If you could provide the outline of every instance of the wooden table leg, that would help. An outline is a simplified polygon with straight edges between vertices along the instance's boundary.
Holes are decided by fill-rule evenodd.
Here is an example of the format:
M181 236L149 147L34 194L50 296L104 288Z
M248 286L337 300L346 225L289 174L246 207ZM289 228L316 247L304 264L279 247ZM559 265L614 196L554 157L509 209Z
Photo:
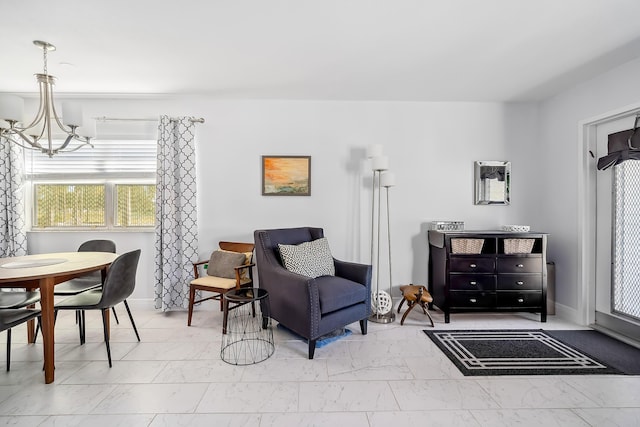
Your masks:
M39 285L40 290L41 318L41 322L44 356L45 383L48 384L54 381L55 358L54 351L54 294L53 296L55 283L52 277L40 278Z
M35 337L35 320L32 319L27 322L27 342L30 343L34 343ZM33 291L38 289L38 286L25 286L26 291ZM31 304L33 305L28 306L28 308L35 308L35 304Z

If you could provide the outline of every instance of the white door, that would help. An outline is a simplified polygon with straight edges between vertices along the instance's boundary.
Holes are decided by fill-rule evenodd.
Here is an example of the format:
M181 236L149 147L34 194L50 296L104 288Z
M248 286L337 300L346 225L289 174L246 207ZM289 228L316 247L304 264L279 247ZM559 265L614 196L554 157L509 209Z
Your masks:
M619 333L640 339L640 160L627 160L619 165L596 173L596 247L596 268L595 323ZM629 129L633 127L635 116L629 117L597 125L597 149L598 157L604 156L607 152L608 135L620 131Z

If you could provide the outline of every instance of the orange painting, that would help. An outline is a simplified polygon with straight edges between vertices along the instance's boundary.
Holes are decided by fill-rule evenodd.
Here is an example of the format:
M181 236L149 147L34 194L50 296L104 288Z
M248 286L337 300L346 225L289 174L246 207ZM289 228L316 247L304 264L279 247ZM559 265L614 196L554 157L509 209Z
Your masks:
M291 195L306 196L310 195L310 164L311 160L310 156L262 156L263 173L262 182L262 195Z

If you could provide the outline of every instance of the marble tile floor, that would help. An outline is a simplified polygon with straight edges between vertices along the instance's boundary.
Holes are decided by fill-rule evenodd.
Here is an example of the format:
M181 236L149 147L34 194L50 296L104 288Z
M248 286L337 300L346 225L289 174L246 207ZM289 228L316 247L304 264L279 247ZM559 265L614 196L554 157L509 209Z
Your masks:
M412 312L403 326L397 321L386 325L370 323L368 336L361 336L357 323L351 326L353 335L316 350L315 360L306 358L307 345L274 327L275 355L262 363L241 367L229 365L220 359L222 313L211 306L195 311L192 327L186 327L186 312L163 313L134 306L132 310L143 342L138 343L123 308L119 310L120 326L113 322L111 345L114 368L108 368L98 313L87 313L87 343L80 347L73 313L60 313L56 330L56 382L50 385L44 385L41 344L26 344L24 325L14 329L11 372L4 371L6 333L0 334L0 426L212 426L385 426L393 425L472 426L640 426L640 377L607 375L597 376L551 376L463 377L421 331L430 327L420 310ZM578 327L551 316L545 325L534 314L456 314L449 325L444 325L442 313L433 315L437 329L570 329Z

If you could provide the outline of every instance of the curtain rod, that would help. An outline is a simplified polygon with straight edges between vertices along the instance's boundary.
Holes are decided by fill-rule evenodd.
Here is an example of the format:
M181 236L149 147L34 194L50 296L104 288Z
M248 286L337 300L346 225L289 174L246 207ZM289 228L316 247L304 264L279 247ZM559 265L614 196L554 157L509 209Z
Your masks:
M102 122L111 121L154 121L156 122L160 119L148 118L115 118L102 116L93 118L98 121L104 121ZM189 117L190 121L194 123L205 123L205 119L203 118ZM176 121L179 119L171 116L170 121Z

